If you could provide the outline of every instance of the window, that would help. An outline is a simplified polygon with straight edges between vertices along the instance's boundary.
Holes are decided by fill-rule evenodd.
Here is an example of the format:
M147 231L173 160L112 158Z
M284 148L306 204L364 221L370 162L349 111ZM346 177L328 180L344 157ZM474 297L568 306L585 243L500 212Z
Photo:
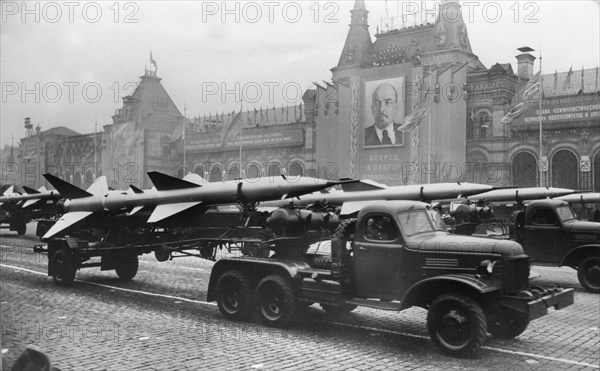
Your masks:
M397 239L399 235L398 231L390 216L386 215L373 215L366 218L365 233L365 237L367 240L384 241L392 241Z
M532 219L533 224L542 225L555 225L556 223L556 218L553 210L548 208L540 208L534 210L533 219L533 221Z
M403 212L398 214L399 221L403 229L407 236L411 236L418 233L435 231L437 228L432 222L426 210L411 210L413 211Z

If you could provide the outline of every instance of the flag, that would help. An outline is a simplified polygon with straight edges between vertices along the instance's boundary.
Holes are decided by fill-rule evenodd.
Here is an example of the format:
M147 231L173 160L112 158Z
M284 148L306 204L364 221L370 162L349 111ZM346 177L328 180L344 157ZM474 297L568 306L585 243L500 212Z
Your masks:
M599 73L599 69L597 65L596 69L596 73L595 86L595 91L598 91L598 83Z
M258 112L254 106L254 122L257 123L257 112Z
M584 68L582 64L581 79L581 93L584 93Z
M150 51L150 61L152 65L153 65L156 70L157 68L157 64L155 60L154 60L152 55L152 51Z
M571 67L568 72L566 77L563 83L562 90L566 90L570 88L573 71L572 72L572 67Z
M416 127L419 126L424 116L428 113L430 109L427 105L425 100L423 100L414 107L413 111L406 117L404 122L398 129L398 131L410 132L412 130Z
M524 111L530 107L539 97L540 79L540 73L538 72L533 78L529 80L527 84L523 87L515 97L514 102L519 102L511 108L511 110L499 121L503 124L507 124L511 122L517 117Z
M277 121L276 112L276 108L274 105L272 109L273 110L274 120L275 123Z
M554 79L554 92L556 93L557 86L558 80L558 76L557 71L555 68Z
M225 145L226 142L229 137L233 137L232 138L236 136L241 135L242 126L241 123L241 110L231 121L226 130L222 138L222 146L226 146Z
M262 108L261 106L260 111L261 124L264 123L264 119L265 120Z

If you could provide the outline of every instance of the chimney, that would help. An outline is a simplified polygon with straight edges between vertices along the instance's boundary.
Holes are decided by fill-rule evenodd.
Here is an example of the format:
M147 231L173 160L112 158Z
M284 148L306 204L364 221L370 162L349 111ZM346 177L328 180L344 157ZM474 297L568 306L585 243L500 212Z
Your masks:
M534 50L526 46L517 49L522 53L516 56L518 68L518 74L519 79L524 80L529 80L533 76L534 62L536 57L529 53Z

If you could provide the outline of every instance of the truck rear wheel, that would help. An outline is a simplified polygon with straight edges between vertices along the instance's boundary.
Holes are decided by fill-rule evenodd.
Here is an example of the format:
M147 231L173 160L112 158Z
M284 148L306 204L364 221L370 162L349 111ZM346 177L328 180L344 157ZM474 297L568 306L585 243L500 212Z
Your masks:
M427 316L427 326L430 337L433 343L440 348L443 352L452 356L461 357L472 357L476 356L486 337L486 322L484 313L478 303L468 296L457 293L447 293L436 298L432 303Z
M216 296L219 309L223 316L229 319L239 321L249 318L252 312L254 301L254 288L253 281L249 275L244 272L237 270L231 270L222 274L217 281L216 290Z
M74 267L73 260L69 252L65 249L57 249L52 255L50 259L51 270L53 279L56 285L64 287L67 287L72 285L75 277L76 271Z
M256 298L257 312L263 322L270 325L282 326L287 324L294 320L298 311L298 301L293 288L287 279L278 275L270 275L263 278L259 283L256 290Z
M578 279L581 285L588 291L594 293L600 293L600 257L595 256L591 256L582 260L578 268Z
M117 260L115 263L115 269L116 273L120 279L124 281L128 281L132 279L136 276L138 269L139 265L138 254L128 254L117 256Z

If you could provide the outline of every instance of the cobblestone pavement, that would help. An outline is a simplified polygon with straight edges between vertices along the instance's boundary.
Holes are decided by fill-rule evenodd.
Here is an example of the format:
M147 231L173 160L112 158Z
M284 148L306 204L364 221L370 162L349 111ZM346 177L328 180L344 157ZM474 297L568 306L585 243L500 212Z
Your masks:
M142 257L138 274L132 282L119 282L113 272L102 272L97 268L80 270L73 288L58 288L47 274L47 257L32 253L32 246L40 241L33 237L35 224L30 224L27 236L20 236L4 231L0 235L0 269L1 285L2 367L8 371L24 347L33 343L47 353L55 366L64 370L176 370L183 369L348 370L418 369L423 370L538 369L567 370L600 368L600 296L585 292L578 285L575 271L567 268L533 267L542 275L535 283L552 286L555 282L576 289L575 304L534 321L520 337L511 341L489 339L478 359L456 359L445 356L429 341L425 326L426 310L414 308L399 313L360 308L349 314L336 317L326 314L315 305L309 308L299 321L283 329L269 328L256 323L238 323L225 320L214 304L204 302L212 263L194 257L158 263L151 254Z

